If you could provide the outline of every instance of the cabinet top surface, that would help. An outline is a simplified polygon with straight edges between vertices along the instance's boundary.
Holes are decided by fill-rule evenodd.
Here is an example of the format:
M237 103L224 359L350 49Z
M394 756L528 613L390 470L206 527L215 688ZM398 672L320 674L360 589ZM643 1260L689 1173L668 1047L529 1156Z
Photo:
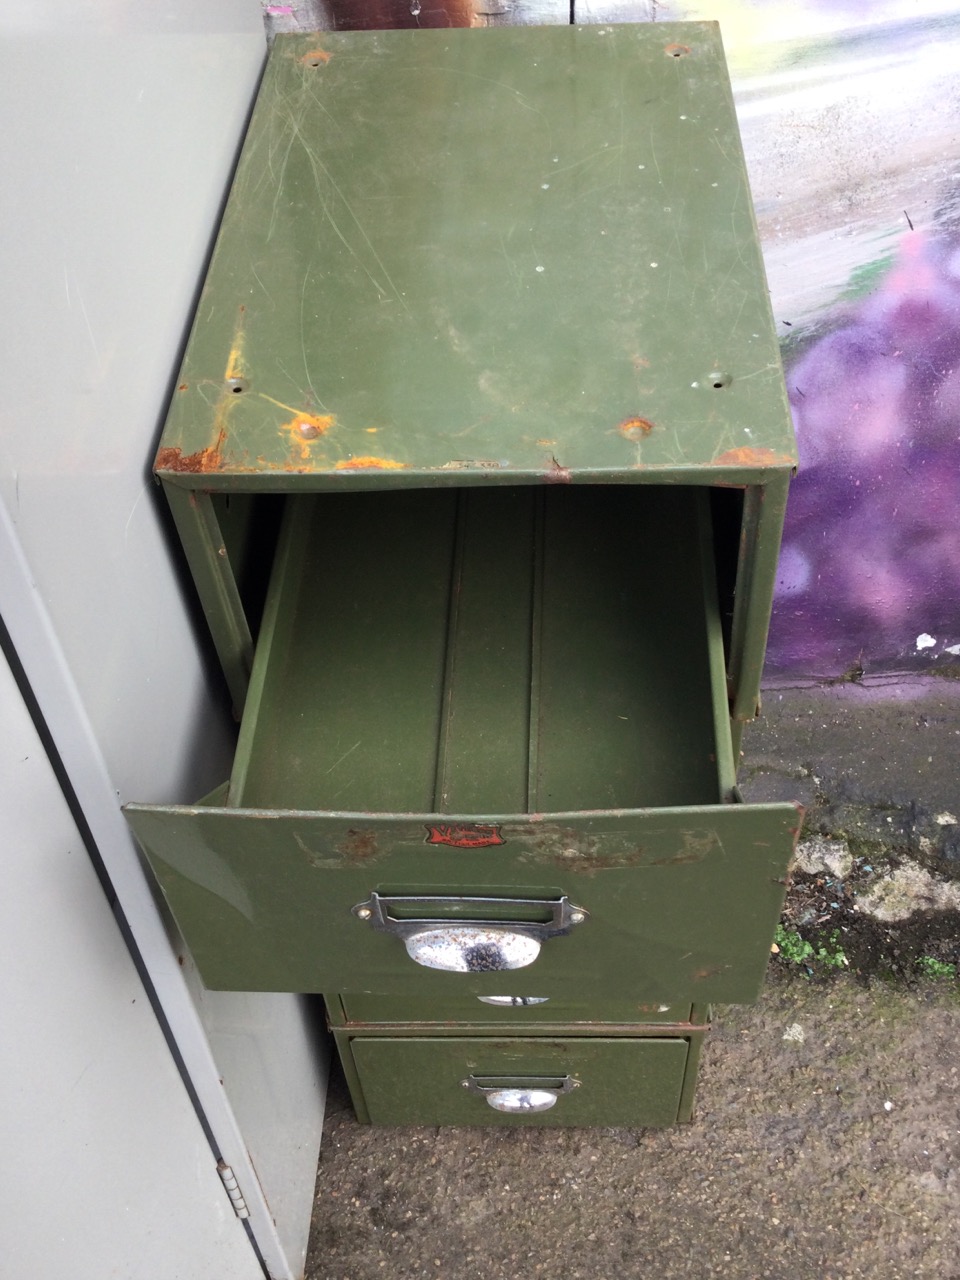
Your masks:
M536 481L676 479L749 483L795 465L795 448L736 120L716 24L660 24L278 36L269 58L157 457L157 473L189 487L296 489Z

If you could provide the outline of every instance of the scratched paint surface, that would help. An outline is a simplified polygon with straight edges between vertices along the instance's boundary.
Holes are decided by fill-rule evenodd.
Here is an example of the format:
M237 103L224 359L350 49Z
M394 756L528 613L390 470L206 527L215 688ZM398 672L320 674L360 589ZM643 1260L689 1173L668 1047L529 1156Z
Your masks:
M689 468L686 479L745 481L795 460L780 366L722 51L715 26L643 26L349 33L277 38L237 174L158 459L158 469L183 483L201 475L205 486L304 487L464 483L506 479L639 478L665 469Z
M628 973L636 989L666 1001L753 1000L762 981L800 816L792 805L776 804L499 817L504 842L465 859L461 850L428 844L424 837L435 815L319 813L248 809L127 807L127 812L208 986L212 988L400 993L431 999L453 995L530 994L567 999L597 997L621 989ZM352 913L375 886L383 893L417 893L417 886L444 886L444 892L503 898L555 899L564 893L590 916L565 936L546 939L535 962L514 976L496 972L452 974L422 968L408 958L401 938L375 929ZM375 853L356 857L353 846L359 829Z

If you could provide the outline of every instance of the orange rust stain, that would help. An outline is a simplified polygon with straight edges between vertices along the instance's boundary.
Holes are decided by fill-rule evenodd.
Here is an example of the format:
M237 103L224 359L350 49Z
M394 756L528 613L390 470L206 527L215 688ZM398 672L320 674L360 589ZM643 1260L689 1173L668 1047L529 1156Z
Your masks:
M305 413L298 413L290 420L282 424L279 430L289 436L291 449L296 450L301 461L308 461L311 456L311 445L326 434L336 423L335 415L317 415Z
M245 306L241 305L239 309L239 317L235 330L233 342L229 352L224 375L224 381L239 380L244 377L244 349L245 337L243 328L244 320Z
M333 55L327 51L321 48L317 48L308 52L300 57L300 63L314 67L328 63Z
M570 470L562 466L555 457L552 457L551 463L551 467L545 472L544 477L545 482L549 484L570 483L572 478Z
M364 429L366 433L371 434L375 434L379 432L379 428L373 427Z
M792 465L795 461L790 455L781 453L767 448L759 448L748 446L742 446L727 451L715 458L712 465L719 466L736 466L759 467L778 465Z
M178 385L178 391L182 392L187 390L189 385L186 381Z
M691 53L691 47L678 43L672 43L665 46L664 52L669 56L675 57L679 57Z
M363 456L338 461L335 465L334 470L377 469L390 470L405 469L408 464L394 460L371 456Z
M225 431L222 427L214 444L189 455L183 455L180 447L167 447L159 450L154 465L155 472L167 472L207 473L222 469L223 459L220 451L225 438Z
M556 440L544 439L538 439L535 443L541 447L550 447L556 444Z
M645 418L639 417L630 417L621 422L618 429L623 436L632 441L640 441L653 430L654 424Z

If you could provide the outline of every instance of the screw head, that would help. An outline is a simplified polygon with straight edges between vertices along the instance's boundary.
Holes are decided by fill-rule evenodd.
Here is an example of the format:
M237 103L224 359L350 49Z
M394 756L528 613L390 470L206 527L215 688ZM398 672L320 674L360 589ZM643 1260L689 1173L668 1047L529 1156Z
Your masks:
M570 913L570 919L572 923L577 923L582 922L585 918L583 911L574 911Z
M356 910L356 914L359 919L366 920L371 918L372 912L370 908L362 907Z

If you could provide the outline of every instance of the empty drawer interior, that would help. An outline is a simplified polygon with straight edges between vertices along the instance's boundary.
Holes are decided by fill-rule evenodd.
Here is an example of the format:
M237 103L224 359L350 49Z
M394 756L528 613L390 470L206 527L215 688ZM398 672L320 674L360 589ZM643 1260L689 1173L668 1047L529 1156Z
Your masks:
M558 485L304 495L289 499L271 581L230 792L231 806L352 812L481 814L534 813L707 804L722 801L733 775L723 677L723 647L705 491L691 487Z

